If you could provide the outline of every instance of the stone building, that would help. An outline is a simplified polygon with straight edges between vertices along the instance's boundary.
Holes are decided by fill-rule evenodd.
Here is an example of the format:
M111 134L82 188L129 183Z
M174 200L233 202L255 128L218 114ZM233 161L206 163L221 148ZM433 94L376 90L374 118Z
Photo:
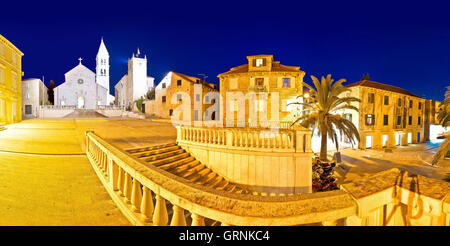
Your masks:
M58 106L74 106L80 109L95 109L99 106L109 105L109 101L113 101L112 97L109 93L109 55L102 38L96 60L97 65L96 68L96 74L82 64L82 59L80 58L77 66L65 74L65 81L54 89L54 97L55 99L54 104Z
M245 108L245 124L256 125L260 125L258 120L260 117L261 113L267 113L267 120L272 121L292 121L295 117L292 113L294 105L288 105L290 102L299 101L295 98L303 93L303 79L305 72L300 70L299 66L289 66L283 65L278 61L274 61L272 55L256 55L252 56L247 56L248 63L243 65L231 68L229 71L218 75L220 82L220 92L222 100L224 100L223 107L223 112L228 116L233 113L236 126L238 119L238 113L242 109L238 109L239 102L233 98L227 98L227 92L237 93L242 92L245 96L250 92L258 94L254 104L246 103ZM271 113L274 106L280 108L272 112L278 112L280 118L273 117ZM278 107L272 100L273 93L278 93ZM267 92L267 99L263 98L260 93Z
M145 104L145 113L149 114L153 114L159 117L166 118L170 118L178 107L183 103L183 97L182 92L189 96L190 100L191 121L212 120L217 120L216 114L212 109L208 113L208 108L215 103L213 96L208 92L218 92L217 86L215 84L209 83L198 78L171 71L163 78L155 88L155 100L147 101ZM198 91L194 88L197 84ZM179 120L184 120L181 115ZM174 99L178 103L172 103Z
M132 56L128 61L128 73L122 77L119 81L115 86L115 104L118 106L126 107L130 109L133 105L134 102L142 97L145 98L147 93L154 85L154 78L150 76L147 76L147 56L140 57L140 53L139 48L137 54Z
M0 125L14 123L18 122L22 120L21 107L22 100L21 89L21 78L23 75L21 64L23 53L4 37L0 34Z
M406 145L425 141L424 134L424 125L425 99L401 88L364 79L358 82L346 85L351 91L346 94L360 99L361 103L351 103L359 109L359 112L351 111L347 111L343 113L346 118L351 120L358 129L361 139L358 147L362 149L375 148L373 149L394 148L399 145Z
M38 110L40 105L44 105L48 100L47 88L41 80L35 78L25 79L22 82L22 118L33 118L38 117Z

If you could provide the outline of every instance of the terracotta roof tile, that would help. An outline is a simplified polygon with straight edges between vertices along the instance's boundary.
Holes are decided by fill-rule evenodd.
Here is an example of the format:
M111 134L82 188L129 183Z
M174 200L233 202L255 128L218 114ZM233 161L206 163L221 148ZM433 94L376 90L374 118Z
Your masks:
M394 86L390 85L384 84L377 82L367 80L363 80L358 82L356 82L345 86L349 87L362 86L368 87L385 90L394 92L411 96L421 98L423 98L406 90L399 87Z

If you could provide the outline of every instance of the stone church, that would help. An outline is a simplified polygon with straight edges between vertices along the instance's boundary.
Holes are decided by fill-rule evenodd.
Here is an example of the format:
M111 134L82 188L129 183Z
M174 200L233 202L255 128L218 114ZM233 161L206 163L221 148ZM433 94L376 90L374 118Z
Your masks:
M98 106L109 105L114 101L114 97L109 94L109 83L110 79L109 74L109 54L102 39L96 59L96 74L82 64L82 59L80 58L77 66L65 74L65 82L54 89L55 105L60 106L74 106L80 109L96 109Z

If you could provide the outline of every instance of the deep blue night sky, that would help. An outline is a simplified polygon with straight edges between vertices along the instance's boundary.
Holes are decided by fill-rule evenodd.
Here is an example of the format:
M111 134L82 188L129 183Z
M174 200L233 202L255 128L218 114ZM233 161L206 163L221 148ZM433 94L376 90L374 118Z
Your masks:
M295 1L181 1L92 1L24 2L17 6L6 6L0 16L0 33L24 52L23 63L24 78L45 76L46 85L51 78L58 85L64 81L64 74L78 64L78 57L84 58L83 63L95 72L95 58L102 35L111 57L111 89L127 71L126 61L138 47L149 59L149 75L154 77L157 83L170 70L194 76L201 73L206 73L210 82L218 83L217 75L239 65L246 63L246 55L271 54L283 64L299 66L306 72L305 81L311 83L310 75L320 76L331 73L335 79L346 78L348 83L358 81L364 73L369 73L372 80L401 87L419 95L441 101L446 87L450 85L450 18L448 14L449 6L442 2L429 1L417 3L409 1L404 3L375 1L371 4L360 1L355 2Z

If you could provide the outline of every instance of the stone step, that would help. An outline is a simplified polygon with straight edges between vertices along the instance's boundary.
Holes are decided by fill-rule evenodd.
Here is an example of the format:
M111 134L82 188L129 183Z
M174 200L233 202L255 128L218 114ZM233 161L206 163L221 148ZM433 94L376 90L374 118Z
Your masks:
M190 156L189 157L181 159L177 161L171 162L167 164L158 165L154 165L160 168L165 170L169 170L177 168L190 163L191 162L196 161L194 162L198 162L194 157Z
M143 152L133 153L132 155L139 158L143 157L147 157L153 155L167 152L175 150L181 149L181 147L176 145L177 146L172 146L158 149L145 151Z
M174 173L178 174L182 173L190 168L191 168L200 164L200 162L194 158L192 156L193 161L187 162L172 168L171 167L169 171L170 171Z
M170 143L168 144L158 145L141 148L137 148L127 149L126 152L133 154L141 152L145 152L146 151L160 149L175 146L179 146L175 143Z
M143 157L139 158L142 159L146 161L147 162L152 162L158 160L164 159L168 157L173 157L186 152L184 149L178 149L176 150L170 151L158 154L155 154L148 157Z
M159 166L164 164L168 164L168 163L180 160L184 158L186 158L190 156L190 154L186 152L184 153L173 156L168 157L163 159L155 160L156 161L147 162L147 163L152 165Z

